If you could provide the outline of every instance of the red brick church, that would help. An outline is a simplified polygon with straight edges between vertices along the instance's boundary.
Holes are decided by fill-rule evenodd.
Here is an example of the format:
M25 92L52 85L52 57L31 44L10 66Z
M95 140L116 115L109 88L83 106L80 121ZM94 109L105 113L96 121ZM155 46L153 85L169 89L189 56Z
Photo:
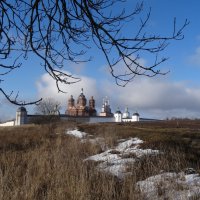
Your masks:
M70 116L96 116L95 101L92 95L89 101L89 106L87 106L87 100L84 94L83 93L83 89L82 89L80 94L77 100L77 102L75 105L75 101L72 95L71 96L68 101L68 107L65 113Z

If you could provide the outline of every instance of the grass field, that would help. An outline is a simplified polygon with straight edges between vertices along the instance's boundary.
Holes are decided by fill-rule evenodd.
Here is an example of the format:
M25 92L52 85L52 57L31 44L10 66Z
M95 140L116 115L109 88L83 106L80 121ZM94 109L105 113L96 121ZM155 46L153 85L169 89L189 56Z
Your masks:
M135 183L148 177L156 174L160 171L171 172L178 172L186 168L191 167L200 173L200 163L199 159L200 153L200 121L196 120L192 121L188 120L175 121L128 123L110 123L94 124L58 123L46 125L30 125L18 127L0 127L0 199L6 200L9 199L35 199L82 200L109 200L114 199L118 200L143 199L143 197L135 187ZM132 137L137 137L145 141L140 147L145 148L158 149L164 153L153 157L146 156L142 159L137 161L134 165L126 167L131 168L132 174L121 180L107 173L103 173L97 170L95 162L83 162L83 160L89 156L102 152L102 147L98 144L94 144L87 142L82 142L78 139L65 134L66 130L75 128L97 137L103 137L107 147L111 148L117 144L117 140Z

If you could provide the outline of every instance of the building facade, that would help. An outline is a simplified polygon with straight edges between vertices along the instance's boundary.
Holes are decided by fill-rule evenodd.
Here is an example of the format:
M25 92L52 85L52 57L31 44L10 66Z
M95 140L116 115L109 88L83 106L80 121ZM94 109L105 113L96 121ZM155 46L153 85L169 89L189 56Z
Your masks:
M140 121L140 116L138 112L133 113L133 114L131 117L129 111L128 112L128 108L126 108L124 113L122 113L119 109L115 112L114 116L115 120L115 122L135 122Z
M106 97L107 98L103 99L103 102L100 114L99 115L99 116L106 117L113 117L113 113L111 111L110 103L108 98Z
M87 100L84 94L83 93L83 89L82 89L80 94L77 100L77 102L75 105L75 101L72 95L71 96L68 101L67 109L65 113L66 115L71 116L78 116L83 117L96 116L95 101L92 95L89 101L89 106L87 106Z
M123 113L118 109L115 113L114 115L111 111L111 109L110 102L108 98L103 99L103 103L101 109L101 111L98 116L95 107L95 100L93 96L89 99L88 106L87 104L87 100L84 94L82 89L80 94L78 97L76 102L72 95L70 97L68 100L67 104L67 108L65 112L65 114L60 114L58 108L56 107L54 112L50 114L52 115L56 115L62 120L74 121L81 122L90 123L111 122L136 122L140 120L140 116L136 111L131 117L130 113L127 107ZM22 106L18 108L16 112L16 116L15 120L4 122L6 123L1 123L0 126L8 126L21 125L26 124L33 123L33 119L39 119L44 115L28 115L26 108Z
M26 124L27 122L27 111L25 107L22 106L18 108L16 112L15 126L16 125Z

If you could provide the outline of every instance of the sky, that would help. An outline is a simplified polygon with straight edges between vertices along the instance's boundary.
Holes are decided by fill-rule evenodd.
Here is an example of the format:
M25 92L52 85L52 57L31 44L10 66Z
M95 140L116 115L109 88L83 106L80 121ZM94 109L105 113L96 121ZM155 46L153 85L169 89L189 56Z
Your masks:
M170 58L158 67L162 70L170 72L167 75L150 78L140 76L136 78L125 87L120 87L115 84L114 78L110 75L106 61L102 53L94 46L90 52L93 58L91 62L81 64L67 63L63 70L74 74L81 78L81 82L70 85L62 85L61 88L65 90L65 94L58 93L54 80L41 68L39 59L32 54L27 60L23 60L22 67L14 71L7 76L1 86L8 92L14 91L15 95L19 90L19 98L27 101L36 100L42 97L44 99L48 97L53 98L61 103L63 113L65 112L68 99L72 94L76 100L83 87L85 96L89 99L91 95L95 97L97 111L100 112L102 100L106 95L110 100L111 108L114 113L118 107L123 111L128 106L130 113L139 112L141 117L163 119L175 117L200 118L200 20L200 14L199 10L200 6L200 1L196 0L144 0L144 10L141 17L145 16L151 6L151 15L146 30L150 33L155 33L159 35L168 35L172 34L174 17L176 17L177 23L177 27L181 27L187 19L190 23L184 30L184 39L179 41L172 41L161 56ZM0 114L1 112L0 120L14 119L17 106L10 104L1 94ZM134 21L124 27L124 34L131 34L137 25ZM137 1L133 0L128 0L126 4L126 10L130 11L134 8ZM151 62L154 57L148 56L141 57L141 62L146 63ZM34 106L27 106L28 113L32 115L35 111ZM119 9L117 6L112 9ZM118 67L123 68L120 64Z

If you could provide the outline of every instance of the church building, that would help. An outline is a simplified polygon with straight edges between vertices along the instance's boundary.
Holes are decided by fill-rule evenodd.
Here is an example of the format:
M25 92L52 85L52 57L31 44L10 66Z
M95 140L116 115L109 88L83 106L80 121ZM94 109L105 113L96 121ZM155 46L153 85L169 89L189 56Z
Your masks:
M89 101L89 106L87 106L87 100L84 94L83 93L83 89L82 89L80 94L77 100L77 102L75 105L75 101L72 95L71 96L68 101L68 105L65 114L69 116L74 116L85 117L96 116L95 101L92 95Z
M111 111L109 100L107 97L104 99L103 98L103 102L101 111L99 115L99 116L106 117L113 117L113 113Z
M56 107L55 110L51 115L58 115L60 119L65 120L74 120L78 122L94 123L107 122L136 122L141 120L139 114L136 112L131 115L128 110L128 108L125 109L125 112L122 113L118 108L114 115L111 111L111 108L109 99L107 97L103 99L103 103L101 109L101 111L98 115L95 106L95 100L93 96L91 96L87 105L87 100L83 92L83 89L81 89L81 93L78 97L76 102L72 95L70 97L68 100L67 104L67 108L65 112L65 114L60 114L60 113ZM27 124L31 123L32 120L38 117L42 117L42 115L29 115L25 107L22 106L17 109L16 115L16 119L2 123L0 123L0 126L11 126Z
M116 122L135 122L140 121L140 116L138 112L133 113L133 115L131 116L128 110L128 108L126 108L124 113L122 113L119 109L118 107L118 109L115 113L114 115L115 121Z

